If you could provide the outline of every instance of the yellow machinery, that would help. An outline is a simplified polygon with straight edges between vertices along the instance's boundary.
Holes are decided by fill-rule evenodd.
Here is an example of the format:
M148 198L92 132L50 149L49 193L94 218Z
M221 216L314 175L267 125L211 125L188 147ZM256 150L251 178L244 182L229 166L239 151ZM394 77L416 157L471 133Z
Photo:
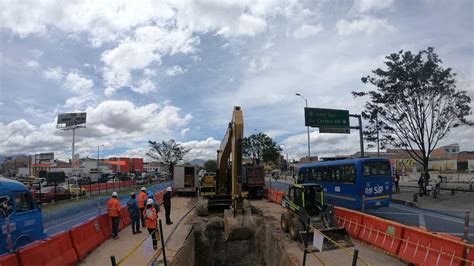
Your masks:
M205 173L202 178L201 180L200 189L200 195L206 197L212 197L216 195L216 183L215 174L209 173Z
M242 144L244 128L243 114L240 106L235 106L233 112L231 121L228 126L225 136L221 143L220 148L217 152L217 160L216 195L210 197L202 202L198 208L198 215L207 215L208 210L218 207L224 207L224 228L228 240L239 240L248 239L253 236L253 220L251 216L248 200L243 201L247 196L249 192L242 189L243 178L242 155Z

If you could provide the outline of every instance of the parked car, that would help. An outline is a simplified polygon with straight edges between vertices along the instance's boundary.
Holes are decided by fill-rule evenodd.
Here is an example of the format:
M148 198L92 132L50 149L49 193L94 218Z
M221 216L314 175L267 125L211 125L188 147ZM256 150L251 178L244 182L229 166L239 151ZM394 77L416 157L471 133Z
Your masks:
M34 197L37 201L39 203L53 203L57 201L68 199L72 197L67 190L62 187L56 187L52 186L48 186L41 189L41 193L38 191L34 193Z
M113 183L121 181L117 178L113 178L111 179L110 179L106 182L109 183Z
M46 178L37 178L32 182L32 186L35 190L39 190L40 186L43 187L45 187L47 185Z
M70 184L72 183L66 184L68 183L63 183L58 186L61 187L67 190L69 190L69 193L73 196L79 195L80 196L85 196L87 192L85 189L80 186L78 186L75 184Z

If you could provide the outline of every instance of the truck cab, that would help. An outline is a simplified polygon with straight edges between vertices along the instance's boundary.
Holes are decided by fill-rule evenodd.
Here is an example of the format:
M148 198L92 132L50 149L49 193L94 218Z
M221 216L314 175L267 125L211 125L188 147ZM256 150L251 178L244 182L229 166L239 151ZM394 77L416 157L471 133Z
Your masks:
M10 179L0 178L0 224L2 237L0 239L0 254L14 251L20 247L30 243L34 241L44 239L46 235L43 230L42 216L41 211L37 204L34 200L31 193L24 184Z

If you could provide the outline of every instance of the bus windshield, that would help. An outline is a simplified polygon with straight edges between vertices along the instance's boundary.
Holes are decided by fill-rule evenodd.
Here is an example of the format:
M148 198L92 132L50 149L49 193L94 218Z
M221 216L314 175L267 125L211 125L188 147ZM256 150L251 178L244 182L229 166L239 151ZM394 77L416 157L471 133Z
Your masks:
M388 162L365 162L361 165L363 165L363 175L364 177L377 176L385 176L390 175L390 166Z

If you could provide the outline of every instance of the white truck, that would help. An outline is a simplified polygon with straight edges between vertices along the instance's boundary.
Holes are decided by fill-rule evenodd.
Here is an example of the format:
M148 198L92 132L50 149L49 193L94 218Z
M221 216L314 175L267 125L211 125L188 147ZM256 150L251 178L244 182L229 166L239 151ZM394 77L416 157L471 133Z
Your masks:
M175 188L178 193L194 193L196 196L199 187L198 172L198 167L193 165L174 165L173 177L174 183Z

